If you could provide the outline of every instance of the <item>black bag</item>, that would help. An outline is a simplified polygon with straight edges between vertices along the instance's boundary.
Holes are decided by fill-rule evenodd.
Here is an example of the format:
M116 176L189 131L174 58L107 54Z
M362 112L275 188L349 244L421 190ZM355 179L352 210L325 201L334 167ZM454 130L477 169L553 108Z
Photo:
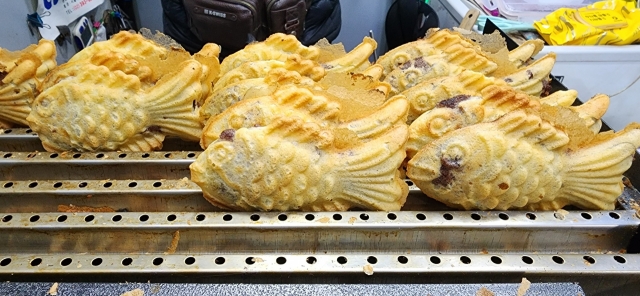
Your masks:
M390 50L403 44L414 41L425 36L427 30L431 28L435 28L439 27L439 19L437 13L427 4L423 1L419 0L396 0L391 6L387 14L385 25L385 30L388 48Z
M247 44L254 41L261 41L267 38L270 34L278 32L293 34L300 37L304 28L304 19L306 12L305 0L184 0L191 31L203 42L211 42L221 45L223 49L234 50L242 49Z

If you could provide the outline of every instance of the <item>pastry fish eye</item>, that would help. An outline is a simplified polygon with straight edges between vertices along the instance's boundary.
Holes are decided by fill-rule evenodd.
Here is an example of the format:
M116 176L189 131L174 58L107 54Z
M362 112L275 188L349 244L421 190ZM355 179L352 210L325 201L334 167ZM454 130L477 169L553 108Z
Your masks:
M212 146L210 148L214 152L210 153L208 159L210 163L215 165L220 166L231 161L235 156L235 151L232 142L226 141L220 141L220 140L210 145Z
M471 150L466 142L453 142L446 147L442 154L442 157L447 159L452 160L459 164L461 167L467 159L467 156L471 154Z
M397 66L402 65L408 61L409 60L409 56L405 53L397 53L393 58L393 64Z
M406 70L406 71L403 78L403 82L405 82L405 85L414 84L416 83L418 79L422 74L423 73L419 70L414 68L412 69Z
M448 109L434 109L430 114L428 122L428 132L432 135L436 137L440 137L449 132L454 130L456 127L454 120L455 120L452 110Z

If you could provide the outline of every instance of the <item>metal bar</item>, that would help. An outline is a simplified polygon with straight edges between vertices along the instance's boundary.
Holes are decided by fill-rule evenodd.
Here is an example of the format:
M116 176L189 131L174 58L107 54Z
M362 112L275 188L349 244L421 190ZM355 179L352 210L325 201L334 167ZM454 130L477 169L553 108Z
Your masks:
M13 128L11 129L0 130L0 151L13 151L24 152L45 151L38 136L30 128ZM166 137L163 143L162 151L201 151L201 148L197 142L190 142L184 141L177 137Z
M151 255L133 254L28 254L4 254L0 260L0 273L10 274L36 273L40 274L55 273L90 273L94 274L117 273L245 273L250 272L289 273L354 273L358 274L391 273L480 273L497 274L508 273L537 274L552 274L557 275L577 273L629 275L640 277L640 254L498 254L444 254L422 255L399 253L390 255L374 254L339 254L335 255L311 254L300 255L283 252L279 254L260 254L256 253L236 254L155 254Z
M0 153L0 180L75 180L92 179L96 180L111 179L179 179L190 176L189 166L201 152L190 151L180 152L174 151L172 152L129 152L69 153L31 152L6 152Z
M500 252L504 253L535 252L541 253L576 252L581 253L624 252L632 236L637 232L640 220L633 211L587 212L419 212L405 211L392 213L355 212L281 213L61 213L4 214L0 223L0 253L38 254L73 253L182 253L201 254L214 252L230 254L247 253L272 254L286 253L295 254L372 254L407 253L416 254L453 253L473 253L478 254Z
M55 284L58 295L81 295L104 296L122 295L133 290L140 290L146 295L160 296L189 295L315 295L321 296L336 295L350 295L354 296L375 295L414 295L418 296L431 295L435 296L446 295L475 295L481 290L487 290L496 295L516 295L520 284L516 283L455 284L250 284L176 284L160 283L155 281L140 283L50 283L0 283L0 294L18 296L46 295ZM527 291L528 295L548 296L567 295L586 295L584 290L576 283L532 283Z

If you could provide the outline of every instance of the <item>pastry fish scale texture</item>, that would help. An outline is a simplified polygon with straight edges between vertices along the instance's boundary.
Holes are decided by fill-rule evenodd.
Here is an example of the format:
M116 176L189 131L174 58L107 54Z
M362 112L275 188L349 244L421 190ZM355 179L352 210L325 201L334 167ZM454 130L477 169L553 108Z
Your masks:
M150 124L150 118L143 108L143 102L136 92L140 83L137 77L117 72L110 72L104 67L94 67L95 71L93 75L105 78L116 76L122 79L124 87L112 87L108 84L96 84L89 88L83 88L81 82L74 79L63 80L54 87L46 89L38 98L33 106L33 110L28 120L32 122L38 121L40 124L32 125L33 130L40 135L45 148L57 151L64 151L74 149L89 151L98 150L115 150L128 140L132 136L143 131Z
M566 135L538 117L521 111L514 111L494 122L478 124L452 132L422 148L408 164L408 175L427 195L452 206L467 209L495 209L504 210L512 208L543 209L558 209L570 204L589 209L613 209L615 200L622 190L621 183L622 173L629 168L635 148L640 146L640 130L637 123L616 134L606 134L575 151L567 148L569 140Z
M399 178L397 169L405 156L404 150L407 134L407 126L401 126L393 129L386 134L359 147L341 150L332 147L333 135L330 130L320 128L317 124L290 117L277 119L268 127L245 128L224 131L219 139L208 147L191 166L192 180L201 187L206 198L215 205L238 210L328 210L345 210L356 205L367 209L398 210L405 201L408 189L405 183Z
M203 92L199 79L203 69L197 61L189 60L180 64L179 70L163 78L154 86L145 91L141 90L141 84L138 77L118 71L110 71L107 67L88 64L75 76L68 77L41 93L34 102L33 109L27 120L31 128L38 134L45 148L50 151L66 151L70 150L89 151L108 151L112 150L147 151L161 148L164 135L175 135L187 140L199 140L202 130L195 104Z

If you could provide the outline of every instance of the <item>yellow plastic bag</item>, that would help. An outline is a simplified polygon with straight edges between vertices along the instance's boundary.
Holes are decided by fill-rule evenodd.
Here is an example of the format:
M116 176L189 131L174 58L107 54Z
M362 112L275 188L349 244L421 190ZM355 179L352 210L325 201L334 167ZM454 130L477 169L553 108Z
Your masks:
M625 45L640 42L640 9L635 8L635 1L609 0L594 3L586 7L575 9L563 8L555 11L539 21L534 22L534 26L542 37L551 45Z

